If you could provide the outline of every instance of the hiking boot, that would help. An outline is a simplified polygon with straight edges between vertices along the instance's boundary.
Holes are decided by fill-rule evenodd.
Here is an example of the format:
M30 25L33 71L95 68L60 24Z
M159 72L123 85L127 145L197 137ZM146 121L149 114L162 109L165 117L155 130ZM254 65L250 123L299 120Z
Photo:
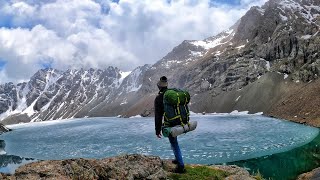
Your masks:
M186 169L182 166L177 166L174 171L174 173L178 173L181 174L186 173Z
M175 160L172 160L173 165L174 164L178 164L178 162L175 158Z

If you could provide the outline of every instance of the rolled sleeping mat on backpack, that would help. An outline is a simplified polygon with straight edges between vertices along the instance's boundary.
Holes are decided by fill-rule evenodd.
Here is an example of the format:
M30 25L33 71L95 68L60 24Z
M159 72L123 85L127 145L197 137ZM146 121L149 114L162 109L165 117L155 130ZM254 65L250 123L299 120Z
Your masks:
M189 125L187 124L183 126L181 125L176 126L172 127L169 127L163 128L162 132L164 137L168 137L170 133L172 137L175 137L184 133L192 131L196 129L197 125L197 121L191 121L190 123L189 121Z
M188 126L188 124L187 124L183 126L180 126L182 125L172 127L170 132L173 138L174 137L175 137L184 133L192 131L196 129L197 125L197 121L190 121Z

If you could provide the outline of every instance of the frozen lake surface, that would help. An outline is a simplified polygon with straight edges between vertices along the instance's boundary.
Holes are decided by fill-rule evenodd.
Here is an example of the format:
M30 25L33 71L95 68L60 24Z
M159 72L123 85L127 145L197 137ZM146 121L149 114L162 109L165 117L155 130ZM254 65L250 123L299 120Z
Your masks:
M167 138L158 139L155 135L153 118L103 118L90 118L54 121L46 122L23 124L9 126L13 131L3 134L0 139L5 140L5 152L10 155L14 155L22 157L33 158L45 160L50 159L85 158L102 158L130 153L136 153L148 155L156 155L162 158L174 158ZM230 162L269 155L290 150L308 143L314 139L318 134L319 130L315 128L259 115L240 115L227 114L223 115L194 115L190 119L198 121L198 126L195 131L179 136L179 143L186 163L210 164Z

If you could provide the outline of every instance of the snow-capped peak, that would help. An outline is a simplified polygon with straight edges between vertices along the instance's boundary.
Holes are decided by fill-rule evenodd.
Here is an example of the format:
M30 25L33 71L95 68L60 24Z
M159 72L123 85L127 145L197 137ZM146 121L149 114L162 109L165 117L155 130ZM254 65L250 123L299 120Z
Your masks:
M123 84L122 83L124 79L125 78L133 71L128 71L126 72L120 71L120 74L121 76L119 80L119 84Z

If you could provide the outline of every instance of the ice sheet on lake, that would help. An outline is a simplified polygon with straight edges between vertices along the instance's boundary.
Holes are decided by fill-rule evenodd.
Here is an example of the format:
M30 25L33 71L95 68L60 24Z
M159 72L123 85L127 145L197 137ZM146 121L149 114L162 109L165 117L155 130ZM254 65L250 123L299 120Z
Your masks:
M138 153L150 155L155 155L165 158L173 158L172 152L167 138L157 139L155 135L153 118L89 118L25 124L9 126L15 130L1 136L6 142L6 153L20 156L41 159L92 158L101 158L128 153ZM318 135L319 129L294 123L287 121L283 121L259 115L249 115L244 112L240 113L236 111L230 114L197 115L193 114L190 119L198 121L198 126L196 130L184 135L179 136L179 143L186 163L212 164L228 162L263 156L286 151L308 143Z

